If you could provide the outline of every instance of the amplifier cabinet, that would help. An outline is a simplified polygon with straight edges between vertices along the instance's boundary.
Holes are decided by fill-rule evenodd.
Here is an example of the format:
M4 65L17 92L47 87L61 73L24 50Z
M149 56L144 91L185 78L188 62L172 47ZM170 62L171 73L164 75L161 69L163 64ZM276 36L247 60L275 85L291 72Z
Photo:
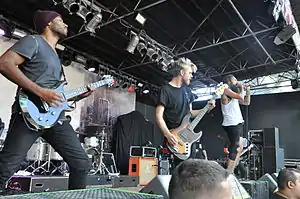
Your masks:
M158 169L156 168L158 167L157 158L149 158L135 157L131 157L129 160L129 173L128 171L129 176L139 176L139 184L141 185L145 185L149 182L156 176L157 176Z

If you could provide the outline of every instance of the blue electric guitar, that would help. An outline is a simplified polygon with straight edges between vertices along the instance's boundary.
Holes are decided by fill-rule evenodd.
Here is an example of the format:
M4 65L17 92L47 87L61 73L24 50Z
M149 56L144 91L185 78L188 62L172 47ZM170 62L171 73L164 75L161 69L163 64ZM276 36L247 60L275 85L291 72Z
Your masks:
M61 102L61 106L57 107L52 107L46 102L37 96L33 94L22 89L18 92L19 100L19 104L21 108L24 119L27 124L29 123L33 128L32 129L36 130L40 130L47 129L55 125L58 121L62 111L71 111L74 109L68 105L68 100L78 96L89 91L86 86L85 86L68 91L64 91L64 87L66 84L66 82L62 82L54 89L62 96L65 101ZM109 86L114 85L115 81L112 76L108 75L104 75L102 80L89 84L90 87L97 88L105 85Z

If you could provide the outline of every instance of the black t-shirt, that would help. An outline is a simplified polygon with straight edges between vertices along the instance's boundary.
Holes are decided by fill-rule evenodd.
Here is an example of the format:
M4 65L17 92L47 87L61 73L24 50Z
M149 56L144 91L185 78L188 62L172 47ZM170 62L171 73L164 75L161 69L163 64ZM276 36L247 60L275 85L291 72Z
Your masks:
M57 83L61 80L62 74L62 68L60 60L58 56L52 47L48 43L44 38L39 35L29 35L22 38L15 44L9 49L13 51L25 58L25 62L20 65L20 70L31 80L40 86L46 88L52 88L57 85ZM18 111L18 103L15 103L18 101L16 96L16 101L13 106L12 113Z
M273 196L270 197L270 199L287 199L275 193L271 195Z
M190 104L194 99L193 95L190 88L186 86L183 86L179 88L171 86L172 85L168 84L161 87L159 95L158 102L159 105L163 105L165 107L164 114L163 116L167 126L169 129L173 129L179 126L183 118L190 110Z

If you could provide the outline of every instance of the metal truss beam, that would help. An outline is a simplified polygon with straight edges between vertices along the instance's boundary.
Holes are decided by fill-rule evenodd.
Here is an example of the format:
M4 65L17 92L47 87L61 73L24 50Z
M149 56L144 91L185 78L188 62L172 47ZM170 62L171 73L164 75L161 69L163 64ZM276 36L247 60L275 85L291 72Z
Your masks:
M107 22L100 25L100 28L115 22L116 21L117 21L132 15L138 12L149 9L150 8L154 7L167 1L169 0L160 0L156 2L148 5L141 8L136 9L133 11L118 17Z
M273 64L277 63L275 61L264 47L253 32L246 22L243 17L238 10L234 4L231 0L228 0L228 1L233 9L239 17L246 27L247 29L251 34L257 42L258 44L269 58L273 63Z
M230 74L236 73L249 70L249 69L253 69L265 66L271 65L275 65L288 61L294 60L294 58L284 58L286 59L281 59L276 61L275 64L272 62L268 62L261 64L256 65L247 67L246 65L246 67L235 70L230 71L221 73L222 74L217 75L213 75L210 77L216 77L225 75Z
M179 52L182 48L182 47L186 45L186 44L194 35L202 26L207 20L214 12L220 5L223 1L224 0L220 0L218 3L211 11L201 22L196 28L183 43L177 50L175 53L175 54Z
M115 18L98 26L98 28L100 28L106 26L115 22L119 20L124 20L128 25L129 23L123 19L127 17L128 17L136 13L141 11L146 10L153 7L165 2L169 0L160 0L156 2L148 5L141 8L136 9L133 11L123 15L119 16L118 15L116 14L113 15L118 16L118 17ZM85 30L79 33L66 38L63 40L62 41L62 42L79 36L90 32ZM133 29L138 30L132 26L131 26ZM112 13L111 10L110 13Z
M213 47L220 45L221 45L232 42L234 41L243 39L249 37L253 36L251 32L250 34L248 34L240 36L223 41L217 42L210 45L205 46L196 48L194 49L183 52L176 54L176 56L179 56L195 52L199 51ZM278 29L280 27L272 27L260 31L254 32L252 33L255 35Z

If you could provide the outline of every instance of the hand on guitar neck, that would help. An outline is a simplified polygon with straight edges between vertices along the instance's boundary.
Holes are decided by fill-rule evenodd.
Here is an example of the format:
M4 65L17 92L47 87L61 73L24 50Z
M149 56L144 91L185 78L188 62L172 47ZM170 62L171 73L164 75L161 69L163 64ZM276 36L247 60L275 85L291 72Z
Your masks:
M85 98L89 96L94 92L95 88L91 86L88 85L87 88L88 91L87 92L80 95L80 96L69 99L69 101L78 101Z

